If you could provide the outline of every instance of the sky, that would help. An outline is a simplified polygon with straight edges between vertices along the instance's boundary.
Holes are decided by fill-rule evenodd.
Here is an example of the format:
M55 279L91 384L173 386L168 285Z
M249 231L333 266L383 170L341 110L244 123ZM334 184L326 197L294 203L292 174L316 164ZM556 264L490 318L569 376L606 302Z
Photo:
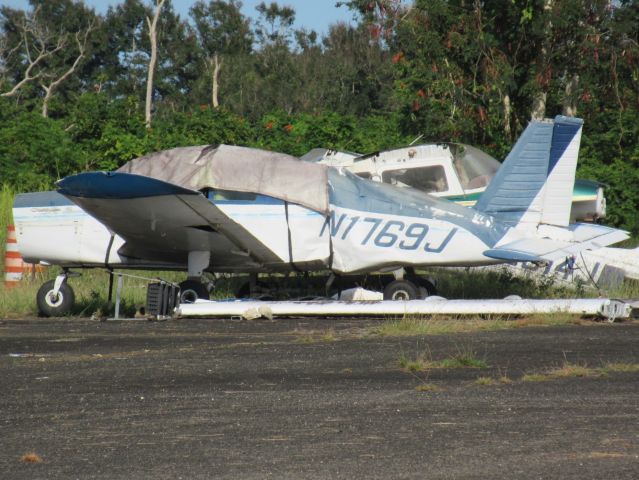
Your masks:
M295 28L304 28L315 31L321 34L327 34L329 25L340 21L352 23L353 15L346 7L335 7L337 0L278 0L277 4L293 7L296 12ZM95 8L98 13L105 13L108 7L122 2L117 0L85 0L86 4ZM173 0L174 9L184 18L188 16L189 9L196 0ZM257 15L255 8L262 1L271 2L267 0L243 0L243 14L254 19ZM0 0L0 5L16 8L27 9L29 4L27 0ZM145 0L148 4L153 0Z

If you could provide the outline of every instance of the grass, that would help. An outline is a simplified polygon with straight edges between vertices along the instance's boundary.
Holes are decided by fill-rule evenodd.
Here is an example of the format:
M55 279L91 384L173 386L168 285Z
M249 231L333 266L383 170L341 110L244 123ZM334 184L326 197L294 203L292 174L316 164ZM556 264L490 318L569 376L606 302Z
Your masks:
M419 392L439 392L443 390L438 386L430 383L423 383L415 387L415 390Z
M428 270L429 274L437 279L438 290L446 293L446 298L471 299L494 298L501 298L511 295L518 295L524 298L561 298L574 295L573 291L563 286L556 285L553 277L544 277L537 279L527 276L516 275L508 269L489 270L491 271L468 269L461 271L457 269L438 268Z
M567 378L585 378L604 377L614 373L634 373L639 372L639 364L635 363L623 363L621 362L607 363L600 367L589 367L584 364L577 364L569 362L565 362L560 366L550 369L545 372L524 375L521 380L525 382L533 382L546 381Z
M517 275L506 268L487 271L483 270L469 269L464 270L445 268L432 268L419 273L437 279L437 287L447 298L468 299L502 298L511 295L518 295L524 298L580 298L597 297L603 295L612 298L639 298L639 281L626 280L618 287L605 291L600 291L578 282L565 284L556 282L552 276L542 276L538 278L531 276ZM639 242L638 237L619 246L628 249Z
M441 359L443 360L435 361L431 362L430 368L454 369L459 368L487 368L488 364L484 361L476 358L465 356L454 356L456 357Z
M296 343L305 344L312 344L318 342L332 342L337 340L336 332L332 329L328 329L322 332L320 331L312 331L303 333L296 339Z
M474 383L478 385L495 385L499 382L495 379L491 377L481 376L476 379Z
M429 361L420 356L414 359L411 359L402 355L398 360L398 366L402 369L408 372L420 372L428 369Z
M522 375L521 381L526 382L538 382L550 380L550 379L547 375L541 374L527 374L523 376Z
M616 362L618 363L607 363L602 367L602 370L608 373L629 373L627 372L634 373L639 372L639 364L633 363L622 363Z
M382 336L406 336L431 335L500 330L533 326L552 326L590 323L583 320L577 315L557 313L544 315L534 315L521 319L512 318L508 316L494 316L482 317L440 316L434 315L429 317L419 316L406 316L400 319L386 320L382 325L372 328L371 333Z
M113 312L113 307L108 305L107 300L109 276L105 270L95 269L93 270L84 270L81 277L73 277L69 279L69 285L73 288L76 299L76 303L70 315L88 317L97 312ZM16 287L6 288L3 283L0 287L0 317L7 318L29 317L37 315L36 294L42 283L55 277L60 270L56 268L48 268L46 272L37 274L34 278L23 279ZM159 276L170 281L178 281L182 275L176 272L138 272L132 271L124 273L122 295L120 310L121 316L133 316L138 308L146 303L146 286L148 282L142 279L129 277L128 274L152 278ZM113 282L117 286L117 279Z
M316 340L314 336L310 334L304 334L306 335L302 335L297 338L296 343L305 344L312 344L316 342Z
M336 339L336 335L334 330L332 329L328 329L323 333L321 337L322 341L329 342L335 341Z
M609 362L599 367L590 367L585 364L574 363L566 361L561 365L546 370L542 372L529 373L524 375L520 378L520 382L543 382L569 378L601 378L616 373L635 373L639 372L639 363ZM485 376L481 376L476 379L474 384L484 386L492 386L500 384L512 384L514 381L506 375L502 375L496 378Z
M566 362L558 367L549 370L543 373L529 374L523 376L521 381L528 382L535 382L552 380L566 378L581 378L603 376L608 374L597 368L591 368L585 365L577 364L569 362Z
M432 369L448 369L471 368L487 368L488 364L483 360L476 357L475 353L471 347L462 347L458 346L457 351L454 355L438 360L433 360L429 349L426 349L418 354L415 358L410 358L402 354L398 360L398 366L405 371L412 373L422 372Z

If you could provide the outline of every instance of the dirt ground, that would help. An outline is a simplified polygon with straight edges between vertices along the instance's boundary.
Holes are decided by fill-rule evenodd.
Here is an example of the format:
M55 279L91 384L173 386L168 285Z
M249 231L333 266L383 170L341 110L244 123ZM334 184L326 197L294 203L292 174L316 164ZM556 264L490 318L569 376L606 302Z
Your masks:
M446 335L394 338L375 335L374 329L382 320L279 320L273 321L183 320L163 322L96 322L83 319L0 320L0 479L66 479L351 478L396 479L402 478L639 479L639 371L525 382L523 375L539 373L568 363L597 368L609 362L639 364L639 323L546 327ZM446 359L462 353L486 362L486 368L433 369L412 374L399 368L400 358ZM478 377L508 378L512 383L476 384ZM34 463L21 458L35 452Z

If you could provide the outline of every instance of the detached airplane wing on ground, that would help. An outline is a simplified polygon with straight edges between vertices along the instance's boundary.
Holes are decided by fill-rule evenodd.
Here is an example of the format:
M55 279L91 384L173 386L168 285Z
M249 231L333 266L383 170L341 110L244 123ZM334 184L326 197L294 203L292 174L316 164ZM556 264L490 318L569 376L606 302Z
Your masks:
M598 226L569 226L567 221L582 121L558 117L553 121L531 122L476 207L470 209L414 190L364 180L345 170L304 162L287 155L241 147L215 146L174 149L134 160L115 173L91 172L65 178L58 183L59 192L106 227L120 241L111 243L118 252L105 251L105 259L118 258L121 264L170 261L187 269L193 281L204 272L252 272L330 270L338 274L403 270L406 274L385 287L386 298L414 298L427 293L429 283L413 274L413 267L483 265L522 259L542 261L565 252L607 245L626 237L625 232Z

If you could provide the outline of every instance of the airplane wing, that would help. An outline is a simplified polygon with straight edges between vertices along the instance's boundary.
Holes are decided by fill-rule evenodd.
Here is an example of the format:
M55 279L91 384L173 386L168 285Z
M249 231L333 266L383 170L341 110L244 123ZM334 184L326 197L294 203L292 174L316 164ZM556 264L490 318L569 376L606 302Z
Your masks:
M553 262L560 259L577 254L582 251L589 250L595 250L628 239L628 232L594 224L575 224L570 229L572 234L570 239L536 238L529 238L521 239L484 251L484 255L501 260L521 262L531 261L536 262Z
M210 251L212 265L230 267L257 267L282 260L243 227L229 218L200 192L144 176L122 173L89 172L65 178L58 183L59 191L126 241L119 253L129 257L166 259L168 253L179 263L185 263L189 251L200 250Z

